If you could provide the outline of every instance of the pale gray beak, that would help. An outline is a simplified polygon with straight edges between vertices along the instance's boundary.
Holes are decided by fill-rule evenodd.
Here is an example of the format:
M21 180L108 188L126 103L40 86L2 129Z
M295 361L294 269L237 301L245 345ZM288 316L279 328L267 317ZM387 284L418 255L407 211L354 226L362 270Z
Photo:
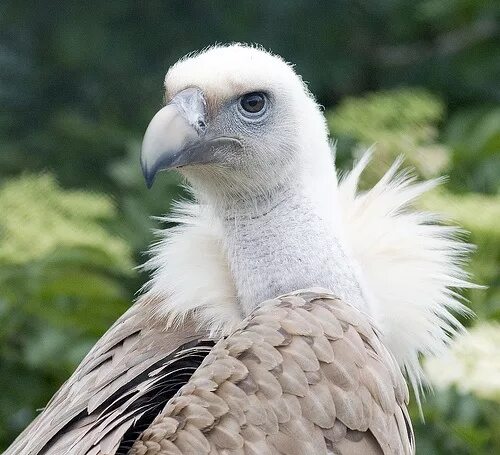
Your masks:
M206 102L201 90L197 88L187 88L174 96L170 103L157 112L149 124L144 136L141 149L141 165L148 189L152 186L155 176L159 171L191 164L208 162L209 157L204 147L206 128Z

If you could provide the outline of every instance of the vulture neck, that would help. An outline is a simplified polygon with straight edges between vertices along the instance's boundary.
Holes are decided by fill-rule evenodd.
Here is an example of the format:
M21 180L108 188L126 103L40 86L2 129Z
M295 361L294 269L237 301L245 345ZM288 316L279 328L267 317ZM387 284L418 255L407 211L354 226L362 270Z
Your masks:
M275 192L273 196L234 204L219 213L224 231L223 242L231 273L233 277L242 313L247 316L259 302L296 290L318 286L328 289L340 298L344 299L360 309L367 311L366 304L355 270L354 264L342 239L340 218L340 212L337 208L335 172L333 168L328 178L323 180L313 179L302 184L293 183Z

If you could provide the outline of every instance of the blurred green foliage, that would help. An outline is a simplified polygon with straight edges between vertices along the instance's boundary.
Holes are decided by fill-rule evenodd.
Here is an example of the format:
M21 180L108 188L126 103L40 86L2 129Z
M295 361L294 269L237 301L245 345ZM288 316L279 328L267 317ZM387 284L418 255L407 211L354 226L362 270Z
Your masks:
M26 175L7 181L0 189L0 266L0 381L5 391L0 397L0 439L4 442L35 416L35 409L41 406L40 398L50 396L90 348L93 343L130 304L131 295L125 284L133 273L132 251L127 242L116 235L111 226L117 220L117 211L109 198L80 190L62 190L51 175Z
M471 232L466 239L478 245L471 267L477 281L489 289L473 291L467 295L479 318L468 325L500 320L500 213L500 55L499 36L500 2L493 0L390 0L366 1L334 0L271 2L265 0L201 2L183 0L138 2L130 0L53 1L7 0L0 2L0 251L0 394L0 451L35 416L102 333L133 301L134 293L146 279L132 265L141 263L157 222L148 216L166 213L173 198L183 195L174 174L162 175L152 191L146 191L138 164L139 143L145 126L161 103L163 75L169 65L188 52L218 42L237 41L258 42L294 62L326 110L332 135L338 139L338 165L344 169L361 150L376 142L377 156L366 182L371 183L401 153L423 178L448 173L447 187L429 196L422 205L458 222ZM499 452L500 403L451 386L430 395L424 404L425 426L413 408L419 454L478 454Z
M376 144L377 160L368 171L370 177L380 177L390 164L405 150L413 151L407 158L408 163L416 167L423 177L432 177L440 173L449 163L449 150L442 144L436 143L438 132L438 123L443 117L444 107L442 102L425 90L412 88L371 93L362 98L345 98L328 118L332 135L340 142L339 149L347 152L352 151L359 156L371 145Z

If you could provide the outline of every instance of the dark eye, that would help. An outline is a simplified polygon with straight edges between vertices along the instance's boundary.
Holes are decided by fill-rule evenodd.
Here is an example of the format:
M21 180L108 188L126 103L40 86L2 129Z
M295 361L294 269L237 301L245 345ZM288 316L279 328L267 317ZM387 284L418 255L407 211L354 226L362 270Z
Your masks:
M243 110L249 113L253 114L258 113L263 110L266 104L266 99L263 93L256 92L252 92L254 93L249 93L242 96L240 100L240 104Z

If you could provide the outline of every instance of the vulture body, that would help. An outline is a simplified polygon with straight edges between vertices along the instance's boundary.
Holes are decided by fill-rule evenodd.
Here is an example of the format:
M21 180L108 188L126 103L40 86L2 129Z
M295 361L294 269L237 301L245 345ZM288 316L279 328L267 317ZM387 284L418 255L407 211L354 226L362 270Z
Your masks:
M462 329L451 311L466 311L457 298L456 288L471 287L461 266L469 247L455 240L456 230L436 224L437 216L410 210L411 203L437 182L417 183L395 163L372 189L360 193L357 183L370 158L369 153L338 183L324 118L316 102L292 67L280 58L259 48L236 44L214 47L181 60L169 70L165 82L167 103L150 122L143 141L141 163L148 187L160 170L177 168L187 179L195 201L179 204L170 219L178 225L164 232L145 267L153 273L139 300L110 328L40 414L7 451L5 455L72 454L312 454L411 454L416 450L407 411L408 391L402 373L406 373L418 397L423 378L419 363L420 354L433 355L445 349L450 337Z

